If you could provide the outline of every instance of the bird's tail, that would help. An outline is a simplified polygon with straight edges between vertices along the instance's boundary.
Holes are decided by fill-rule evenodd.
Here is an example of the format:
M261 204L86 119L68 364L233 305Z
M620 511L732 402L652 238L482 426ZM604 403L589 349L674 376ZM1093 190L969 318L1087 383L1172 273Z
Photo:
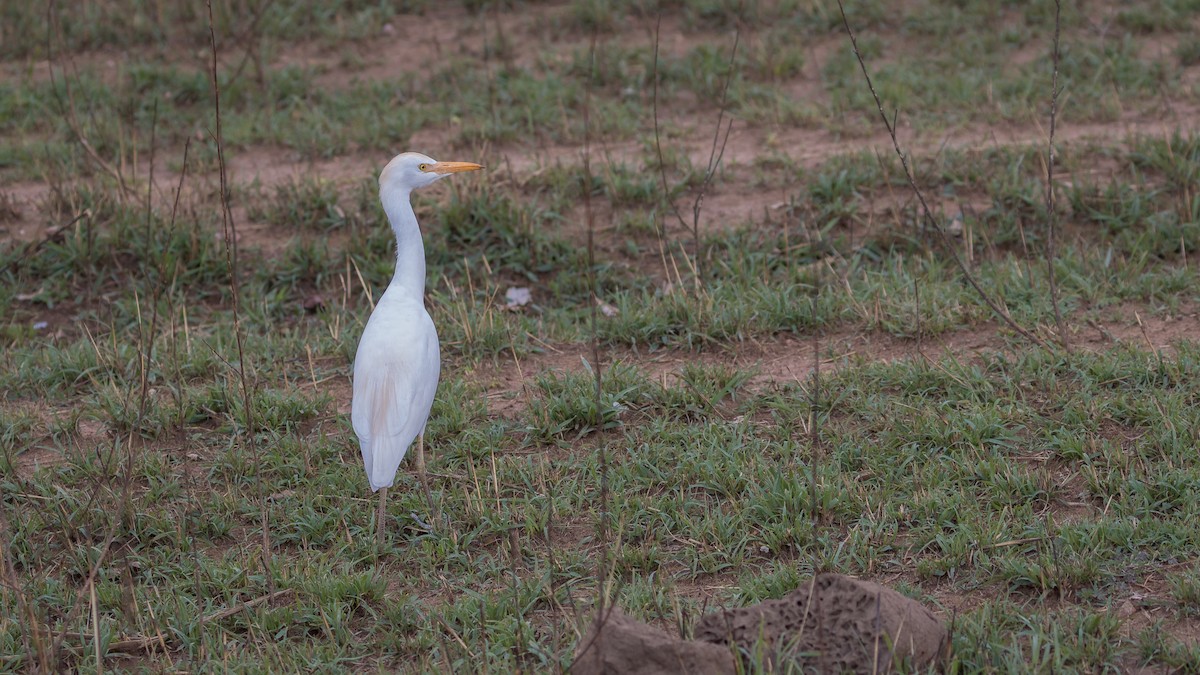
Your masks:
M363 451L364 466L372 491L375 492L385 487L389 487L393 485L398 468L407 450L407 447L395 447L399 445L391 438L384 438L380 439L373 439L373 452Z

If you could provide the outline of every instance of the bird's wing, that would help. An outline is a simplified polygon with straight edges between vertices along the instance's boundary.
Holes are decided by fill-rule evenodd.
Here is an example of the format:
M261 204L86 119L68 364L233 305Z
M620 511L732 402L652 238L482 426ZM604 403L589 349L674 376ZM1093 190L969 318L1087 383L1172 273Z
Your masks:
M389 364L372 368L360 368L356 365L353 385L352 424L359 439L365 467L372 490L391 486L400 463L414 439L424 428L432 403L437 383L437 364L430 374L427 367L408 368L403 364Z

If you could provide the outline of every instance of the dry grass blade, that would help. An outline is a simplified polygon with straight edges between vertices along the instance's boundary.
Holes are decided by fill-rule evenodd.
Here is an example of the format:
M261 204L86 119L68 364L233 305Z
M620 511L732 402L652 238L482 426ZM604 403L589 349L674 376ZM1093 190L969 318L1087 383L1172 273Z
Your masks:
M3 566L1 572L4 584L16 598L19 613L24 620L17 622L21 632L22 647L30 663L37 663L44 672L49 670L48 654L40 648L40 624L35 614L33 605L29 601L12 560L11 535L6 514L0 510L0 562Z
M106 653L136 654L157 649L170 650L173 641L167 639L166 635L159 633L155 635L136 635L113 638L106 647ZM221 621L252 608L293 593L293 589L281 589L209 614L198 619L200 625ZM79 645L66 644L64 650L74 653L78 653L84 648ZM95 637L94 642L98 663L101 657L99 637ZM94 585L90 593L94 604Z

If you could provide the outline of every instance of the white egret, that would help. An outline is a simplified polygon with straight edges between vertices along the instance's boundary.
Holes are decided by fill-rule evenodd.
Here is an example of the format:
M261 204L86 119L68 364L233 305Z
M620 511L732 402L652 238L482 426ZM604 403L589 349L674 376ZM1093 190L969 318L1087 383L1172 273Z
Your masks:
M435 326L424 305L426 266L422 237L410 199L411 192L455 173L483 169L479 164L464 162L438 162L423 154L408 152L397 155L384 168L379 176L380 198L397 240L397 263L393 277L369 318L359 342L353 370L352 425L359 440L365 469L372 490L379 492L376 539L382 543L387 489L392 486L400 463L415 438L416 442L416 468L431 509L435 509L425 472L423 435L438 383L440 367L439 344Z

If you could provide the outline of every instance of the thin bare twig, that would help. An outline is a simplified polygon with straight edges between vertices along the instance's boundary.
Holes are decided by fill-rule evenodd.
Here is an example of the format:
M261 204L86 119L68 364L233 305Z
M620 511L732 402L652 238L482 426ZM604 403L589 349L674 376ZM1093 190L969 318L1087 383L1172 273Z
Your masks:
M63 100L58 91L58 85L54 72L53 38L57 24L54 0L47 3L47 57L52 90L59 105L63 117L76 140L93 162L117 181L121 196L136 197L132 188L128 186L120 169L102 157L84 134L76 113L76 106L69 75L63 65L63 85L67 101Z
M13 256L8 265L8 270L17 271L23 262L27 261L47 244L58 240L65 235L66 229L85 219L92 217L91 209L86 209L64 224L57 226L50 226L46 228L44 237L26 244L21 254Z
M664 198L682 228L690 231L693 237L695 290L698 295L703 285L704 269L699 228L704 199L722 160L732 128L733 119L725 120L728 104L728 92L736 71L736 56L740 43L740 30L736 31L725 80L722 85L722 93L709 156L704 175L692 206L692 222L690 226L683 217L672 195L667 178L664 156L662 151L658 107L658 72L661 22L661 11L657 19L654 36L653 85L653 95L652 104L655 142L659 172ZM660 239L665 237L665 224L659 230Z
M922 208L922 214L930 228L936 231L946 251L952 258L965 279L994 313L1010 327L1025 338L1043 347L1048 347L1046 342L1021 326L992 298L982 288L955 251L953 245L945 231L935 220L924 196L917 184L907 156L900 147L897 136L895 122L889 119L883 108L881 100L874 86L858 47L856 37L850 25L841 0L837 0L844 28L849 36L852 48L881 117L892 141L894 149L900 160L908 182Z
M590 158L591 140L590 110L591 98L591 80L594 73L594 62L596 46L596 37L593 33L589 55L589 73L585 94L583 114L584 120L584 151L583 162L585 177L585 187L583 193L587 227L587 249L588 279L591 298L590 309L592 365L594 380L594 406L595 422L599 431L603 423L602 367L599 343L599 310L600 302L595 273L594 232L594 212L591 202L592 175ZM598 528L598 536L600 543L600 557L597 566L598 609L596 619L598 623L605 615L605 593L603 588L608 565L609 529L608 497L608 463L606 443L601 438L597 448L600 468L600 510Z
M230 204L226 161L224 156L220 102L220 87L217 69L218 57L211 0L206 0L208 14L211 52L211 79L214 97L215 134L220 184L220 194L223 229L231 297L235 339L239 362L235 369L239 377L243 402L246 441L250 446L254 458L257 495L260 506L262 561L269 591L274 585L269 563L271 554L270 534L267 505L262 493L262 466L260 452L256 441L251 392L246 373L247 365L240 319L239 275L237 231Z
M1070 352L1069 338L1064 323L1060 306L1055 266L1056 258L1056 242L1057 220L1054 185L1054 164L1055 160L1054 141L1056 128L1057 104L1059 94L1058 79L1060 52L1060 26L1061 0L1055 0L1055 24L1052 61L1053 67L1049 134L1047 156L1047 171L1046 202L1048 222L1047 241L1047 261L1049 286L1059 340L1066 351Z
M728 91L736 70L736 56L740 42L740 29L735 34L734 43L731 52L727 76L723 84L722 95L706 170L697 196L693 204L693 220L692 227L696 265L696 288L699 289L704 280L703 259L700 240L699 222L705 196L724 154L732 127L733 120L729 119L725 127L723 139L721 134L728 103Z
M282 589L258 597L252 600L246 601L202 617L199 622L202 625L216 621L220 621L245 610L291 593L293 589Z
M246 48L241 61L226 83L226 88L231 87L239 78L252 55L257 55L261 47L260 42L262 37L256 35L259 24L274 0L264 0L259 6L249 25L242 35L234 40L234 44L245 44ZM258 76L261 80L263 75L261 65L258 65Z
M664 156L662 150L660 136L660 127L658 115L658 60L660 41L661 13L659 13L655 31L653 71L652 75L653 89L652 109L654 125L655 145L664 197L678 221L681 227L687 229L687 225L673 198L667 181ZM662 228L665 234L665 226Z

